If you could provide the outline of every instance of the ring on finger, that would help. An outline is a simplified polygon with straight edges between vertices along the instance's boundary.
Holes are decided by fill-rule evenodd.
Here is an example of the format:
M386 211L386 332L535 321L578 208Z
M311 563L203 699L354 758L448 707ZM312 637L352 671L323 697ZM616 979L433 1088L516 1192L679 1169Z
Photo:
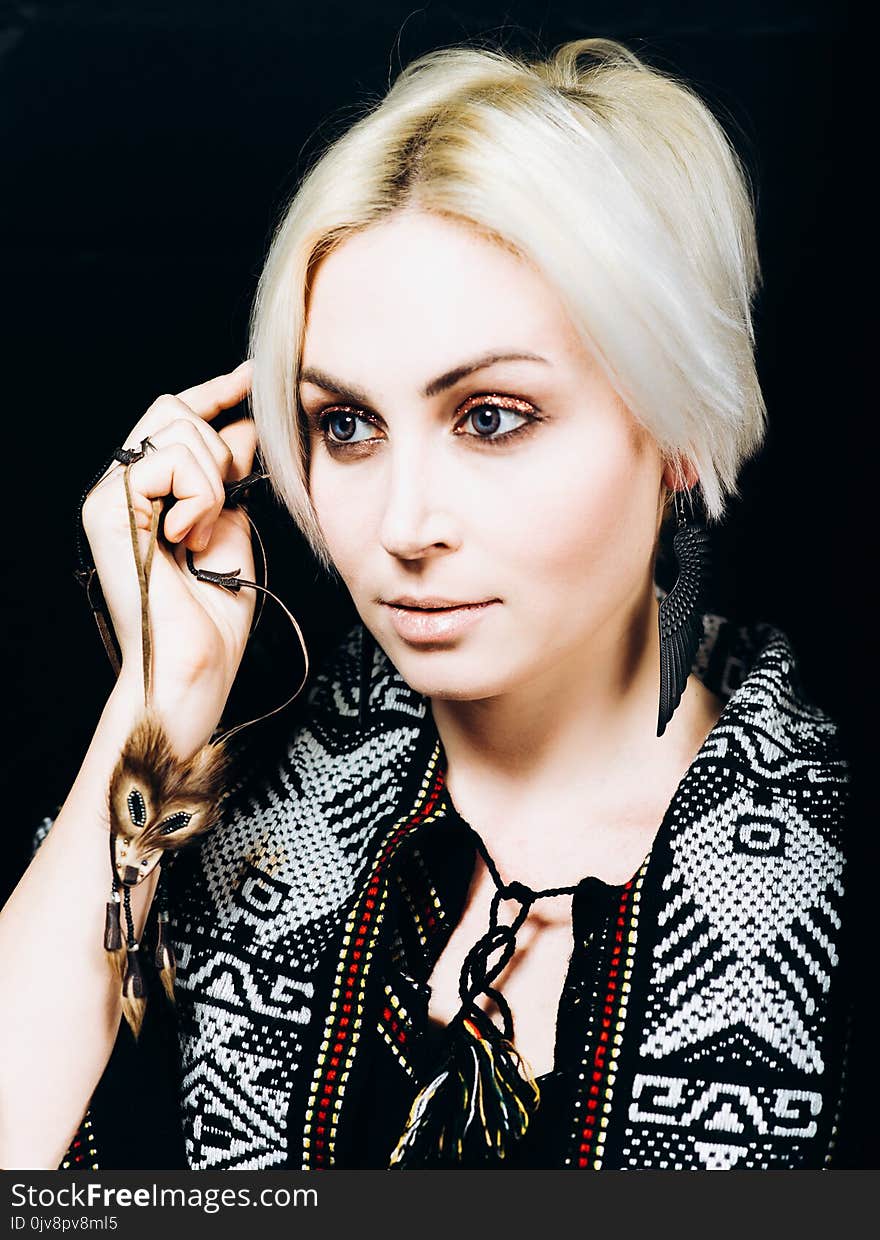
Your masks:
M156 445L152 441L149 436L145 436L141 441L140 449L131 449L123 447L117 448L113 455L115 460L124 465L131 464L143 458L148 450L157 451Z

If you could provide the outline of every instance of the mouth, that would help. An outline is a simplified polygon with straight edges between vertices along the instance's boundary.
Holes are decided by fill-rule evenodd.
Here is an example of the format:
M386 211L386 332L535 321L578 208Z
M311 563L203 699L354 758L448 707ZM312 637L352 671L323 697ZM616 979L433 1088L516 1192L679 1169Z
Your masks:
M432 599L422 601L419 606L398 600L384 603L389 612L392 624L399 636L414 645L436 644L450 641L475 624L501 600L494 599L473 603L463 603Z
M426 596L422 598L411 596L401 596L392 600L381 600L388 606L410 610L429 611L452 610L463 607L483 606L499 600L494 599L475 601L461 601L448 599L440 596Z

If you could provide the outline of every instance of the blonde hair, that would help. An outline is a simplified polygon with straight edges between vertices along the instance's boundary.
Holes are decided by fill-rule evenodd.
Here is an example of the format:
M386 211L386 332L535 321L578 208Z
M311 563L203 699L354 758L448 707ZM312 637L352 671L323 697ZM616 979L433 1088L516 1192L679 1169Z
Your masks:
M685 459L693 462L708 519L721 519L742 463L759 449L766 427L766 411L755 367L751 305L760 281L752 191L746 170L720 123L688 84L643 62L615 39L589 38L567 42L545 59L527 60L506 51L463 45L431 51L405 66L386 95L327 148L304 178L276 227L252 307L249 351L255 362L251 400L261 454L277 498L286 506L324 568L333 566L308 493L308 443L297 397L309 282L314 266L342 240L405 207L435 212L466 222L534 264L559 292L572 323L633 415L651 434L683 486Z

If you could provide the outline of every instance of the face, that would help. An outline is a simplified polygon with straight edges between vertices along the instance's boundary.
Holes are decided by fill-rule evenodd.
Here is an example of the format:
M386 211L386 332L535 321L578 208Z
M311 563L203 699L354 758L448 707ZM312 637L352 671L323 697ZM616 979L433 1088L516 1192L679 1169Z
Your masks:
M578 337L550 285L531 265L463 223L408 209L346 240L316 267L307 310L300 399L310 427L310 494L332 557L362 619L409 685L432 698L475 699L495 696L570 667L570 660L613 647L651 587L664 469L653 439L636 423ZM479 605L431 611L391 606L400 599Z

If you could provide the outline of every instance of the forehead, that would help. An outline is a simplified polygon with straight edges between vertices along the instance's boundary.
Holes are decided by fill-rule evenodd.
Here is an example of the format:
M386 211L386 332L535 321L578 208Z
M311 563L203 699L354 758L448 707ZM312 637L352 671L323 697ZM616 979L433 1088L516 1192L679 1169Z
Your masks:
M512 344L545 354L579 345L554 289L535 267L509 248L464 222L420 211L405 211L349 236L314 266L308 291L302 365L362 371L390 355L410 358L421 376L436 369L438 360L454 362L491 349L509 350Z

